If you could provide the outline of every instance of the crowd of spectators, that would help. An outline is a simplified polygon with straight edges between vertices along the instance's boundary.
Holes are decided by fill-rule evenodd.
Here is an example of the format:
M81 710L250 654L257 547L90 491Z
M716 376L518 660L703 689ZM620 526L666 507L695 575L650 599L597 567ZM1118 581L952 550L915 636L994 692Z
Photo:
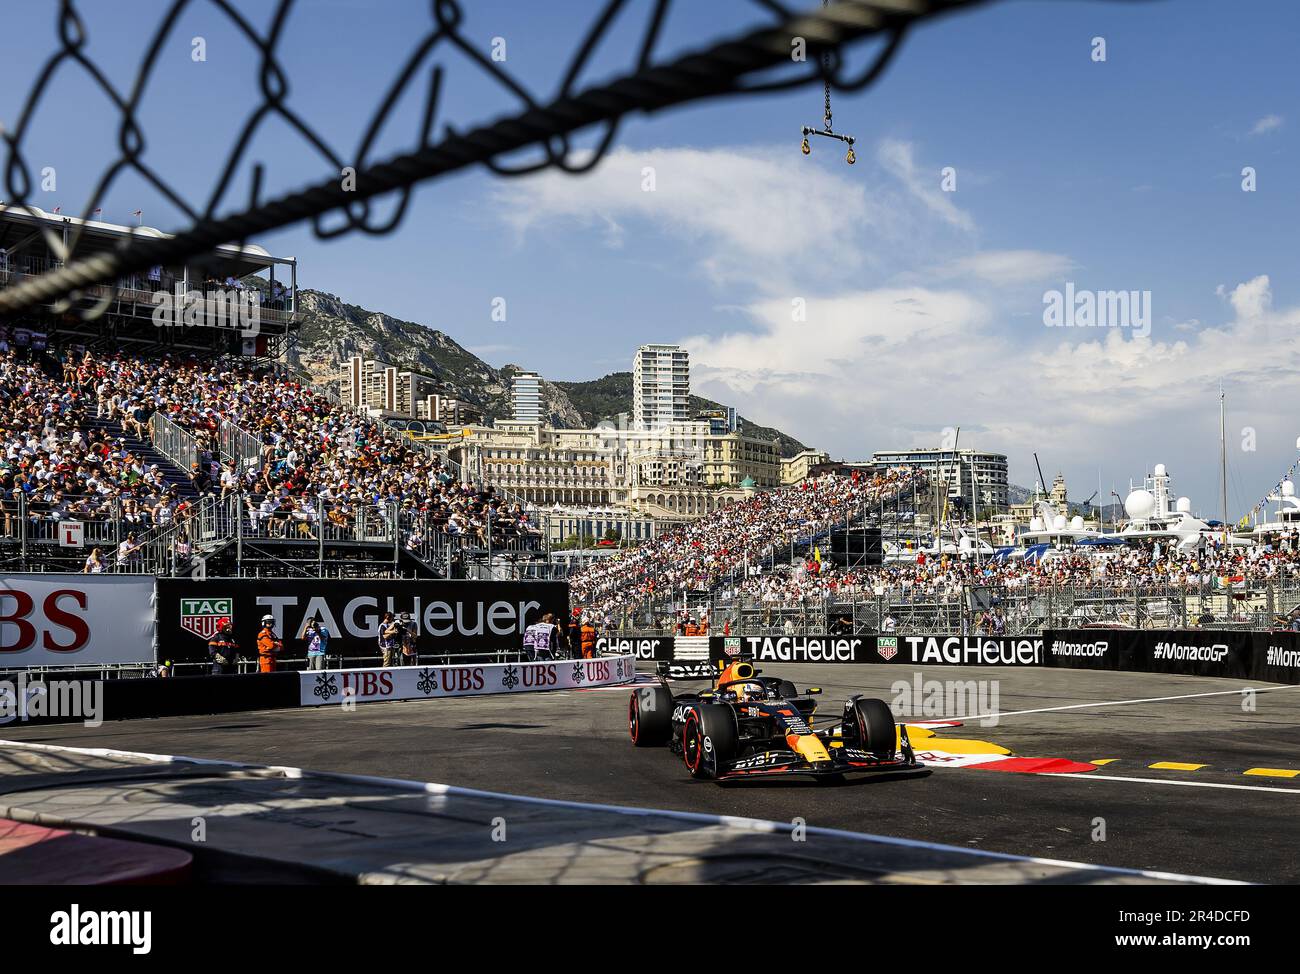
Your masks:
M911 488L915 472L899 468L871 478L855 471L851 476L827 475L788 487L760 492L664 533L627 552L599 561L570 578L572 601L598 616L623 613L666 596L709 591L727 580L742 576L766 562L779 561L784 550L871 510L885 499Z
M139 532L186 516L195 496L210 494L239 503L250 530L269 536L291 536L297 530L311 534L320 518L335 530L334 538L347 539L367 518L390 519L396 510L406 547L418 552L437 533L499 544L537 534L526 510L499 497L494 489L462 483L442 457L405 443L401 434L271 369L255 370L242 363L199 363L177 359L148 360L121 355L99 358L87 353L65 360L60 376L48 361L11 352L0 358L0 479L6 534L10 534L22 494L26 516L35 521L120 519ZM148 464L128 448L128 441L147 441L155 412L195 437L201 458L188 472L191 491L166 481L157 464ZM261 445L259 463L220 462L219 438L224 420L236 425ZM90 416L106 421L92 428Z
M808 561L799 565L757 566L746 577L719 590L720 598L774 606L796 606L812 602L849 602L884 596L893 599L921 599L943 601L958 598L966 587L990 587L1011 593L1067 587L1116 593L1170 589L1228 589L1281 579L1300 579L1300 537L1282 537L1274 543L1226 549L1212 540L1197 551L1182 551L1167 544L1150 542L1084 554L1061 550L1035 562L1014 558L994 561L951 555L936 557L924 554L880 566L847 568Z
M86 389L42 368L42 360L11 350L0 357L0 516L6 536L17 534L17 518L25 517L37 528L64 520L97 521L121 519L124 535L134 544L134 534L185 515L189 503L175 484L169 484L158 468L127 447L125 425L120 436L88 426L88 418L96 414L96 403Z

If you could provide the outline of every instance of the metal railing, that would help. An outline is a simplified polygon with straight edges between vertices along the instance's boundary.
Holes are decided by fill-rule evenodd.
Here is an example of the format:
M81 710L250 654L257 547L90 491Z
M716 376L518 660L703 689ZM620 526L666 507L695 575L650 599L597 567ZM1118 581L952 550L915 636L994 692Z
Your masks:
M199 462L201 453L196 440L190 433L166 417L160 412L154 412L149 421L149 434L151 443L155 449L174 464L183 472L188 472Z
M1128 628L1268 628L1300 604L1300 577L1284 577L1226 589L1212 583L1117 590L1086 586L1059 586L1030 589L992 589L987 609L972 608L970 587L940 594L883 590L779 602L702 593L679 594L674 601L641 606L609 616L608 628L621 631L670 634L684 610L696 617L707 613L713 633L721 633L725 624L734 635L772 635L822 633L873 633L892 630L917 634L976 634L995 630L994 616L1001 617L1000 629L1008 635L1036 635L1044 629L1065 629L1106 626Z
M224 460L234 460L241 474L249 470L259 470L263 463L263 444L257 436L228 420L222 420L217 435L218 448Z

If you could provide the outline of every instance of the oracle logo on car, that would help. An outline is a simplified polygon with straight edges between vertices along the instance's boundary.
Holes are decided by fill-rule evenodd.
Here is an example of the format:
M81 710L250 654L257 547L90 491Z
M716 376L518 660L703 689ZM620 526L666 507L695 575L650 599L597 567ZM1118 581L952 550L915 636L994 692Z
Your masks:
M21 589L0 589L0 652L18 653L37 647L50 652L72 653L82 649L89 642L91 630L84 616L89 606L86 591L68 588L49 591L39 603L27 592Z

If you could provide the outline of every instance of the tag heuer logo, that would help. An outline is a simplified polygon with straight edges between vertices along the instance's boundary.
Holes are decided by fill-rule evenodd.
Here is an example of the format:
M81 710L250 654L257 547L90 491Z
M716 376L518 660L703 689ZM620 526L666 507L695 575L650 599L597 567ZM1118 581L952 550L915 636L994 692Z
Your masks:
M897 637L878 637L877 644L877 652L880 657L887 661L891 660L896 656L898 651L897 644Z
M206 640L211 639L217 632L222 624L232 619L233 603L232 598L211 598L207 599L181 599L180 608L180 627Z
M741 642L738 637L727 637L724 641L724 653L728 656L736 656L740 654Z

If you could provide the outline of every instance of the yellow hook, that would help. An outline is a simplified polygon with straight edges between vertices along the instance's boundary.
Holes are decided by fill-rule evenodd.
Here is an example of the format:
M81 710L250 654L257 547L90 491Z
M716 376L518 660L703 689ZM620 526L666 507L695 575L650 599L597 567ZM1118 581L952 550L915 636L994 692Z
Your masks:
M809 141L805 137L801 144L801 150L804 155L810 154L810 145Z
M846 159L847 163L851 165L855 163L856 157L853 149L851 148L847 151Z

